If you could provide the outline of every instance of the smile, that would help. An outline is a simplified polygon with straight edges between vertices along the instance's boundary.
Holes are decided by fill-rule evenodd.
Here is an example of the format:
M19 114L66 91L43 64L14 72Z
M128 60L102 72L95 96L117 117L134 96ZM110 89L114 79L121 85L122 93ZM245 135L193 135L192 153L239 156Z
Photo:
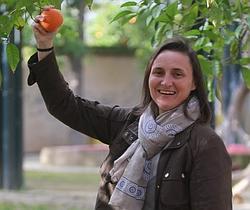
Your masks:
M177 93L174 91L160 90L157 91L161 94L168 95L173 95Z

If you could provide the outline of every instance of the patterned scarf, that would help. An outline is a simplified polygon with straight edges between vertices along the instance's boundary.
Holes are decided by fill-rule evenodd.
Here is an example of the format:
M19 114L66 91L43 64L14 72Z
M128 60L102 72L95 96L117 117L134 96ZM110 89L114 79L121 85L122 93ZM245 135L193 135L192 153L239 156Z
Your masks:
M124 153L124 154L115 161L113 167L110 172L112 182L117 183L109 203L114 209L125 210L142 210L145 198L146 190L148 182L150 179L152 174L151 167L151 159L169 145L173 141L176 134L182 131L193 123L200 115L200 110L199 103L196 97L193 97L189 102L187 108L188 115L190 118L185 117L183 110L183 104L169 111L163 113L154 118L154 114L152 112L151 106L148 107L141 116L139 122L138 135L138 139L133 143L129 147Z

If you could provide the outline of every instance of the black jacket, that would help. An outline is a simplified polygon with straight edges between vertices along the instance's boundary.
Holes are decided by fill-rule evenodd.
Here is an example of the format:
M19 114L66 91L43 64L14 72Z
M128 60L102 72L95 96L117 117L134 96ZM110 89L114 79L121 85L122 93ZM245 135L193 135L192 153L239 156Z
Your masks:
M195 123L177 135L171 146L162 152L158 163L155 193L155 202L157 210L232 210L231 173L231 160L220 137L207 125ZM104 143L109 145L109 153L101 167L101 182L98 193L96 204L96 209L100 210L104 210L112 209L108 206L108 202L114 188L114 186L110 181L109 172L113 165L113 163L128 147L131 143L137 139L138 125L139 118L135 113L135 108L127 109L116 106L112 107L106 106L95 101L91 101L75 96L68 86L58 68L54 53L50 53L46 58L39 62L37 60L37 55L35 54L29 59L28 64L30 71L27 84L32 85L37 82L49 112L58 119L67 125L76 130L99 140Z

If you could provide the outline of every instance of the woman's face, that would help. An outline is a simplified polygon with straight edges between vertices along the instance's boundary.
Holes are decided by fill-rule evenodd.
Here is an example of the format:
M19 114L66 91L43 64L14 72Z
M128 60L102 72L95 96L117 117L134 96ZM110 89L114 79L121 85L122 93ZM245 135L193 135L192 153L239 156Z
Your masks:
M189 57L183 53L167 50L165 50L159 54L153 62L149 77L149 86L150 94L153 100L157 105L159 109L159 113L167 111L176 107L185 101L190 94L191 91L195 89L195 85L193 79L193 72Z

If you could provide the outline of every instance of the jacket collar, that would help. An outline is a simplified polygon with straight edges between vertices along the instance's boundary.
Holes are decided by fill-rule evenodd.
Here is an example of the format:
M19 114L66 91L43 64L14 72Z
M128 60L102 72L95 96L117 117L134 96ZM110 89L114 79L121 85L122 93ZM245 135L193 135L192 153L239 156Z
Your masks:
M195 123L192 124L181 132L176 135L174 141L172 141L172 143L166 148L167 150L170 149L176 149L182 147L190 138L191 131Z

